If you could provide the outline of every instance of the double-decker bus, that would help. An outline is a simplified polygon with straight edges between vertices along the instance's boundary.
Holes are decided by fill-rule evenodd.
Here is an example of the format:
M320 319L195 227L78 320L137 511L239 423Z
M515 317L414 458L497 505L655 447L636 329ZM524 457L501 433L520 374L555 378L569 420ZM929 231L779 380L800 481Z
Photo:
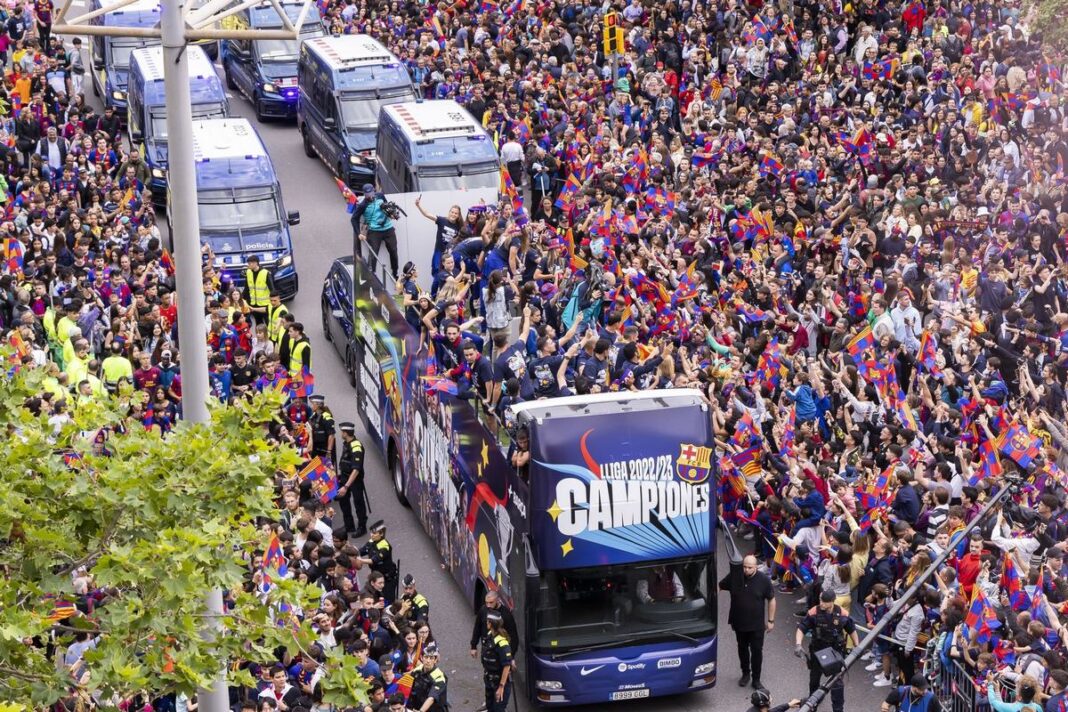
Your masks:
M496 591L514 612L521 637L515 648L522 689L535 704L574 705L683 693L715 685L717 643L715 585L716 472L708 406L699 391L685 389L602 394L531 401L512 407L506 428L476 409L472 401L427 386L422 376L433 370L433 358L394 300L392 281L358 255L338 260L323 289L324 325L340 324L332 341L345 356L357 387L358 408L371 441L387 462L398 499L412 507L466 596L477 608L488 591ZM510 465L510 449L529 446L529 465L518 470Z

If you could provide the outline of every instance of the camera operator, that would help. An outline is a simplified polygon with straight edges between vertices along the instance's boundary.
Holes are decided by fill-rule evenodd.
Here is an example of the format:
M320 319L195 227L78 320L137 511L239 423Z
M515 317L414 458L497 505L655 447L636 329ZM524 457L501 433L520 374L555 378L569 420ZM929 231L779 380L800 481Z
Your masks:
M385 243L390 261L390 274L396 276L398 272L398 245L393 220L387 211L390 206L382 193L376 192L372 184L363 184L364 197L354 209L351 218L355 238L368 243L371 255L377 261L381 245Z
M755 690L750 697L751 706L746 712L786 712L791 709L798 709L803 701L799 699L793 699L786 703L771 707L771 696L766 690Z

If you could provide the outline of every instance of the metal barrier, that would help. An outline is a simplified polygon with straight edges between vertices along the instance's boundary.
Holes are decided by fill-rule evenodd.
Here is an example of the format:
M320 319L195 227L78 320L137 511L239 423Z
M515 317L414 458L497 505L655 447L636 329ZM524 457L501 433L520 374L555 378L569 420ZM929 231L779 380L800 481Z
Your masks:
M948 665L941 666L939 678L935 681L935 692L941 701L946 712L990 712L991 708L985 690L957 660L951 660ZM1011 702L1015 700L1015 687L1002 680L999 685L1002 701Z

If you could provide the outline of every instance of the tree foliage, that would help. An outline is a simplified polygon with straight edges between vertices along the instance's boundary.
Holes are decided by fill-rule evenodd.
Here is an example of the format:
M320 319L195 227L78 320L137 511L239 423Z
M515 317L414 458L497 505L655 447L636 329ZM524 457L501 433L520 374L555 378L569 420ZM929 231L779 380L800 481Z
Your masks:
M98 645L84 655L87 673L80 678L81 689L109 700L138 693L191 692L210 681L222 663L244 659L270 665L279 647L296 654L316 639L310 627L277 614L280 609L311 610L318 604L319 590L290 580L278 582L265 602L257 592L245 592L251 554L265 545L264 531L254 526L255 517L275 517L273 477L277 469L299 462L296 452L267 442L265 426L277 413L280 397L268 394L235 406L212 408L210 423L194 426L182 421L164 438L134 422L123 428L126 400L139 394L125 393L109 401L80 404L72 410L74 421L56 434L51 425L22 406L26 399L41 392L43 371L26 369L0 380L0 425L7 441L0 452L0 669L0 701L35 709L69 695L75 680L50 657L52 640L60 653L80 629L100 634ZM350 662L331 652L324 684L328 700L353 703L364 696L365 686ZM90 613L56 621L57 604L76 601L74 576L85 567L102 602ZM222 631L210 642L201 635L211 620L206 608L206 593L217 588L232 592L234 604L219 623ZM248 684L247 673L230 673Z
M1064 20L1068 15L1068 0L1037 0L1036 4L1038 21L1034 29L1042 31L1043 45L1058 52L1068 52L1068 25Z

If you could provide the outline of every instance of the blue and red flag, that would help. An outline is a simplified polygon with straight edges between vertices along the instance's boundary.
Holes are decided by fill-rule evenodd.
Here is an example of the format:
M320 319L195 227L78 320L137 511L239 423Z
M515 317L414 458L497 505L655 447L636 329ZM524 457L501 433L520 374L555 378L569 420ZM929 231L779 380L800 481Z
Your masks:
M759 174L764 177L771 175L777 177L783 172L784 168L783 164L774 156L766 153L762 155L759 167Z
M304 367L299 379L292 379L289 385L292 391L294 397L305 398L311 396L314 392L315 379L308 367Z
M1001 588L1007 593L1013 610L1020 611L1031 608L1031 599L1024 590L1023 583L1011 556L1005 555L1001 583Z
M988 440L984 440L979 444L978 448L980 460L980 466L978 472L969 479L969 485L974 486L983 479L999 477L1003 471L999 456L996 448L993 443Z
M456 382L447 376L437 375L428 375L420 377L427 392L435 392L446 393L452 395L457 395L459 391Z
M1032 463L1035 457L1040 456L1042 444L1041 439L1029 433L1026 427L1016 422L1011 422L1005 432L1000 436L1001 442L1000 452L1008 456L1022 468L1028 468Z
M926 328L921 335L918 361L930 374L940 379L943 374L937 363L937 341Z
M875 347L875 339L872 331L869 325L864 325L866 326L846 344L846 350L857 365L859 366L863 359L864 354Z
M761 449L759 444L749 447L737 453L731 455L731 461L740 472L746 477L757 477L761 474L762 470L760 457Z
M353 213L358 200L356 194L348 188L347 184L339 178L335 178L336 184L338 188L341 192L345 200L347 205L346 209L349 214Z
M285 577L288 572L288 562L284 555L280 541L277 534L272 534L268 542L263 559L263 568L268 569L275 569L281 577Z
M991 605L979 586L974 586L971 604L964 620L965 630L968 640L979 643L989 642L994 629L1001 626L995 610Z
M731 439L731 443L739 448L746 448L755 440L760 440L759 433L754 422L748 412L744 412L737 422L735 431L732 435Z
M336 474L318 455L310 461L298 475L299 481L307 481L311 483L312 491L322 503L326 503L337 497L338 485Z

